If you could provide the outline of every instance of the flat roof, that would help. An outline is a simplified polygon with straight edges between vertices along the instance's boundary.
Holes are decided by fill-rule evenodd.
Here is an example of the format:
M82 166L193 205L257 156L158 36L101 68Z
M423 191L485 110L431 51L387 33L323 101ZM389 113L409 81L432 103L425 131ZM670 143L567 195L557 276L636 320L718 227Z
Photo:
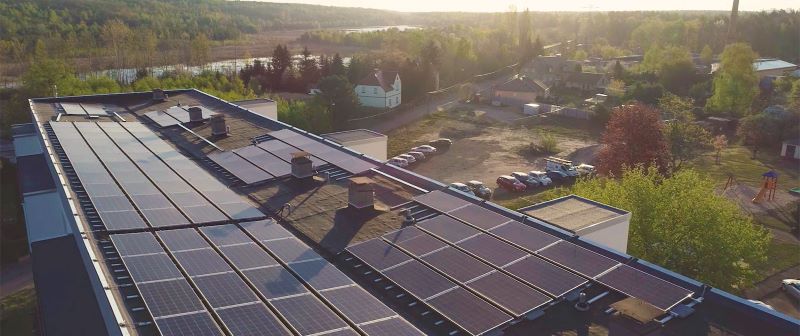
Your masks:
M321 136L343 145L352 144L350 143L379 139L385 139L388 137L385 135L371 130L365 129L357 129L353 130L350 130L338 132L323 134Z
M555 225L575 226L623 215L624 211L574 196L535 205L520 213L448 189L447 185L403 169L381 163L339 145L327 136L323 138L261 116L197 90L169 90L167 102L153 102L151 92L36 99L30 100L36 128L45 141L57 140L48 123L72 123L77 133L71 140L81 142L85 122L116 123L123 127L97 126L111 138L114 130L123 134L134 124L155 142L158 150L167 152L169 157L154 161L168 163L167 167L150 167L168 172L194 164L202 169L191 176L177 176L188 182L199 175L210 174L224 191L233 191L237 198L267 215L267 224L250 225L249 219L136 229L124 234L143 234L156 242L155 251L135 253L135 259L157 259L171 267L183 267L184 273L167 273L192 286L186 294L204 303L190 313L200 322L216 325L222 317L221 310L206 309L215 298L192 276L186 277L190 269L172 254L202 254L190 246L175 253L171 244L185 244L189 241L169 242L152 238L168 232L193 232L206 236L201 245L220 244L225 246L201 251L210 257L207 267L219 267L212 259L234 267L233 257L224 253L250 246L262 254L269 253L286 270L281 279L298 281L319 300L325 300L327 309L339 309L328 301L327 295L314 289L320 282L309 280L306 266L323 265L320 276L343 271L356 288L363 288L376 301L388 307L397 315L390 321L406 321L427 334L447 333L462 328L446 318L430 319L419 314L419 306L409 305L408 294L401 300L394 299L406 286L387 287L386 279L376 282L363 267L354 265L342 251L353 245L375 239L408 226L406 213L419 222L431 218L448 218L468 223L507 221L562 240L546 257L530 257L531 261L554 263L561 259L557 251L583 248L582 254L621 264L632 273L637 271L687 289L706 299L695 307L696 313L686 318L669 322L663 327L678 334L718 334L720 330L741 333L757 330L767 333L779 334L797 327L799 322L773 312L764 311L744 300L723 292L708 291L696 281L565 233ZM318 176L305 179L283 176L247 185L206 157L222 148L227 152L264 141L306 144L315 156L333 152L347 153L350 162L360 160L372 167L354 174L332 163L326 163L316 168L326 172L326 180ZM509 335L527 335L543 331L580 333L588 328L607 334L619 322L604 312L610 304L625 299L626 295L590 278L584 278L593 285L584 289L590 297L608 291L612 293L593 305L589 315L577 313L570 302L556 298L551 305L536 308L537 312L548 311L543 317L498 325ZM135 273L126 263L120 263L116 253L121 247L108 238L118 233L82 225L74 231L84 232L90 243L78 246L99 260L98 274L117 298L142 296L141 290L119 274ZM226 136L214 136L206 123L160 128L143 115L148 112L168 108L178 102L184 105L201 105L224 116L230 131ZM61 181L67 192L64 207L73 202L74 208L65 210L76 215L74 220L86 223L99 221L79 179L74 176L70 159L51 143L51 162L66 178ZM159 334L155 326L171 321L182 322L185 315L154 311L152 306L120 298L118 307L104 307L100 309L123 311L125 329L132 334ZM100 103L113 108L125 122L114 116L89 119L81 116L63 116L56 122L59 102ZM348 207L350 179L368 176L373 181L375 205L367 210ZM341 331L356 330L368 335L381 326L353 322L348 318ZM249 289L257 289L241 270L224 275L240 283L245 280ZM380 134L367 130L344 132L344 138L375 137ZM420 202L442 193L450 196L443 204L432 203L430 207ZM272 309L282 307L261 295L248 305L266 305ZM455 291L441 300L471 297L468 291ZM498 304L482 296L474 297L483 307L494 307ZM140 155L157 149L140 147L124 155ZM128 166L145 171L146 162L132 160ZM300 321L292 327L312 328L316 325ZM520 237L523 243L535 243L532 237ZM432 266L420 264L428 272L434 272ZM247 274L262 272L248 267ZM539 216L526 217L528 209ZM444 212L433 208L454 207ZM445 324L433 324L438 319L443 319ZM238 310L239 304L225 307ZM256 318L243 323L260 322ZM419 243L436 243L428 239ZM492 234L484 231L482 238ZM154 283L148 278L143 284Z
M528 215L558 226L569 231L576 233L582 230L590 227L610 220L628 214L628 212L618 209L584 198L574 195L570 195L550 201L537 204L519 210Z

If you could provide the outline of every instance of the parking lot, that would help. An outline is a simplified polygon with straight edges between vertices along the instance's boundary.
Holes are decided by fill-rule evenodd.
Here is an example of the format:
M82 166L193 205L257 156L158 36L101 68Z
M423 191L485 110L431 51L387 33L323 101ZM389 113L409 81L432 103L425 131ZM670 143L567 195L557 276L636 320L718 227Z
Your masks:
M448 183L479 180L495 191L493 199L501 203L512 202L522 197L535 199L535 195L547 189L539 187L532 191L510 194L504 190L498 189L495 181L498 176L517 171L526 172L533 170L544 170L546 154L533 153L529 149L531 143L538 141L542 134L546 132L554 136L558 143L558 152L555 156L570 158L573 154L579 156L575 163L591 163L596 152L598 132L585 123L553 117L516 123L513 118L506 118L504 123L486 114L484 109L475 110L463 109L449 112L441 112L389 134L390 155L397 155L409 150L412 146L423 144L428 140L444 137L452 139L453 143L450 149L438 153L417 164L412 165L410 169L423 175ZM518 112L504 111L505 115Z

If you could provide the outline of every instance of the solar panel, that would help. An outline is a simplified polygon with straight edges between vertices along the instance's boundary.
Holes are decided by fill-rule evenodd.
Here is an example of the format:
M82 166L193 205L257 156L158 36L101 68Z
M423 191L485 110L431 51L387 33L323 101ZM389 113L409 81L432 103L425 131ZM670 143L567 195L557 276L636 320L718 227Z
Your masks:
M561 240L553 236L530 226L516 221L512 221L491 230L491 233L531 252L534 252L559 240Z
M472 335L481 335L490 331L511 320L510 316L462 288L456 288L456 289L441 295L426 302L441 314Z
M346 250L361 260L377 270L383 270L411 260L409 256L402 252L392 247L387 243L379 239L372 239L346 248Z
M189 276L195 276L223 272L227 272L232 270L228 264L221 258L217 252L210 248L205 248L203 249L192 250L172 253L174 257Z
M164 281L136 284L141 296L151 313L153 317L172 315L205 310L205 308L191 287L185 279L178 279L176 280Z
M109 114L101 104L96 104L82 103L79 105L81 105L88 115L97 115L102 116L109 115Z
M349 320L356 324L364 323L397 315L397 314L365 290L359 286L348 286L325 291L320 293L324 298L345 315Z
M241 201L230 203L216 203L227 215L234 219L253 219L266 216L263 213L251 205Z
M213 308L218 308L258 301L259 299L253 292L235 272L218 274L194 277L193 281L202 294Z
M561 297L576 288L586 283L586 280L574 274L560 268L542 259L532 256L503 268L508 272L521 279L527 283L545 292L554 297Z
M241 270L246 269L265 266L278 265L278 262L273 258L259 246L254 243L247 244L226 246L220 247L221 253L233 263L235 267Z
M175 265L168 255L162 252L162 253L151 254L135 256L123 257L124 263L132 279L137 283L158 280L179 278L183 278L182 274Z
M170 251L175 252L186 250L204 248L209 247L208 243L198 234L196 230L187 227L186 229L166 230L159 231L156 233Z
M365 333L371 336L411 336L424 335L424 334L404 319L398 317L390 319L378 321L373 323L362 325L360 327Z
M309 335L337 329L349 326L324 304L314 296L309 294L271 301L272 304L301 335Z
M190 122L188 111L182 108L183 107L174 106L165 110L164 112L168 114L182 123L186 123Z
M246 277L263 296L268 300L287 296L300 294L309 292L301 282L294 277L289 271L279 266L254 269L243 271Z
M272 312L262 303L257 303L248 305L229 307L215 310L222 322L233 335L242 336L277 335L293 335Z
M214 152L207 155L208 158L247 184L252 184L268 180L273 178L273 176L257 167L236 154L232 152Z
M448 247L433 253L422 258L422 260L438 270L461 282L466 282L491 271L491 267L471 256L455 248Z
M265 220L249 222L240 224L245 230L258 240L261 241L272 240L277 239L294 237L291 233L273 220L268 219Z
M204 233L213 244L219 247L229 245L248 243L253 242L251 238L246 235L239 227L233 224L225 224L227 225L212 226L200 228L200 231Z
M165 251L151 233L140 232L142 233L132 233L111 235L110 237L117 250L118 254L121 256L129 256L152 253L157 253Z
M61 106L65 113L65 114L70 115L83 115L83 116L87 115L84 109L77 103L60 103Z
M252 145L233 150L235 153L274 176L278 177L290 174L291 172L291 165L278 157L256 146Z
M142 214L153 227L162 227L189 224L190 222L179 210L173 207L158 209L147 209L141 210Z
M425 300L430 297L450 289L456 286L453 282L432 270L416 260L414 260L387 271L382 273L393 282L421 300Z
M222 333L208 312L204 311L190 314L167 317L159 319L155 319L155 323L162 336L209 336L222 335Z
M622 265L597 278L597 281L619 292L639 299L649 303L658 308L665 311L669 310L676 304L691 296L692 292L684 288L661 279L626 265Z
M167 127L176 125L181 122L170 115L162 111L154 111L143 114L157 124L160 127Z
M347 329L342 329L334 331L328 332L326 332L321 335L328 336L359 336L360 334L352 329L350 328L345 328Z
M290 163L294 153L301 152L302 150L277 140L271 140L262 142L257 145L260 148L267 151L273 155L288 163ZM317 167L328 163L313 155L310 158L314 167Z
M392 243L399 243L407 240L421 235L425 235L425 232L420 230L413 226L409 226L404 228L384 234L382 237L386 240Z
M281 129L281 130L270 132L268 134L273 137L277 139L284 140L293 138L302 137L302 135L290 129Z
M373 164L362 159L351 156L347 158L340 161L335 161L331 163L353 174L359 174L363 172L378 167ZM324 159L328 159L326 156Z
M144 221L136 211L128 210L129 211L105 212L98 212L99 216L108 230L117 230L134 229L145 228L147 227Z
M313 260L311 261L289 264L288 267L298 274L301 279L313 288L317 290L321 290L353 284L353 281L333 265L325 260Z
M499 240L486 234L481 234L457 244L458 246L497 267L502 267L507 264L524 257L529 254L513 246Z
M425 194L414 197L414 200L429 207L442 212L448 212L469 204L469 202L454 196L445 193L439 190L436 190Z
M542 250L538 253L542 256L579 273L590 278L592 278L602 273L619 264L618 262L586 249L565 241L561 242Z
M397 243L396 245L411 254L415 256L422 256L445 247L447 244L438 239L426 234Z
M468 284L468 287L495 302L514 314L516 317L522 316L539 307L546 304L551 301L548 296L509 276L503 273L495 271Z
M469 204L471 205L448 212L448 214L454 217L472 225L485 230L489 230L510 221L509 218L474 204Z
M447 216L437 216L417 223L417 227L421 228L451 243L456 243L465 239L476 235L481 232L457 220Z
M322 257L297 238L288 238L286 239L276 240L264 242L265 246L281 260L286 263L296 262L314 259L321 259Z

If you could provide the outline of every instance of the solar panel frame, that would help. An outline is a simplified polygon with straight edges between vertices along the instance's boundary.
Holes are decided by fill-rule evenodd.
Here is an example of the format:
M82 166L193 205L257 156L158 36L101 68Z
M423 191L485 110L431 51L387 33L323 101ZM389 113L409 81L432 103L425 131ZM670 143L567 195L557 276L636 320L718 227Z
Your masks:
M174 280L144 283L141 283L136 285L142 298L151 314L155 318L162 316L166 316L201 311L205 311L205 308L187 281L183 278Z
M453 278L457 281L464 283L488 273L492 271L492 267L473 257L453 247L448 247L423 257L422 260L431 266Z
M123 257L128 256L132 256L153 253L157 253L164 252L163 248L151 233L143 232L138 233L114 234L110 235L110 237L119 255Z
M435 217L418 222L416 226L450 243L457 243L466 239L480 234L480 231L457 220L451 217L445 216L437 216Z
M232 269L216 251L209 247L209 248L190 250L172 253L177 261L190 277L233 271Z
M291 173L291 165L280 158L255 145L243 147L233 150L233 152L255 165L276 177L279 177L287 175Z
M285 298L271 301L271 304L281 313L291 326L295 329L302 335L310 335L348 327L347 323L344 321L323 303L312 294L303 295Z
M298 275L301 279L315 290L320 291L326 289L350 285L355 284L351 279L332 264L323 259L321 260L314 260L303 262L289 264L288 267Z
M677 304L691 296L693 292L687 289L627 265L621 265L595 279L602 284L616 291L632 297L634 297L646 302L663 311L668 311Z
M395 312L361 287L356 285L321 291L320 293L324 299L335 307L349 320L356 324L361 324L398 315Z
M264 304L260 303L223 308L215 310L223 324L233 335L242 336L277 335L294 335L284 325Z
M472 335L482 335L491 331L512 320L511 316L502 311L464 289L460 287L427 301L426 303L455 324Z
M85 110L83 109L79 103L60 103L61 107L65 114L70 115L81 115L86 116L87 114Z
M445 213L470 204L472 204L467 201L448 194L440 190L436 190L428 193L416 196L413 199L417 202L436 210Z
M387 241L394 244L398 243L417 237L421 235L425 235L425 232L421 230L414 226L409 226L401 229L390 232L383 235L382 237Z
M183 278L182 274L175 265L166 253L160 253L121 257L123 262L132 279L137 283L160 280Z
M81 107L85 110L86 114L91 115L102 116L106 116L110 115L110 113L106 111L105 107L101 104L81 103Z
M472 204L447 212L447 214L469 224L484 230L490 230L508 222L512 220L511 219L498 213L492 211L475 204Z
M213 244L219 247L238 244L251 243L254 241L243 232L239 227L234 224L226 224L224 225L201 227L200 230Z
M309 292L307 288L295 277L286 269L280 266L273 266L247 270L244 270L243 273L247 279L257 290L260 294L268 300L271 300L288 296L303 294Z
M315 259L322 259L321 256L303 242L296 238L289 238L285 239L262 242L272 254L274 254L277 258L286 263L298 262Z
M530 285L551 296L556 298L561 297L577 288L581 287L588 282L586 279L567 271L544 260L533 256L531 256L502 268L507 272L517 277Z
M408 255L394 248L387 243L379 239L373 239L347 247L347 251L374 269L381 271L412 260Z
M383 272L384 276L403 289L423 301L438 294L455 288L457 285L443 276L416 260L412 260L399 266Z
M272 266L279 265L278 261L276 260L259 246L253 242L248 244L232 245L220 247L220 250L225 257L238 269L243 270L257 267Z
M159 332L163 336L212 336L223 335L218 326L211 316L207 311L195 312L197 313L178 315L155 319L154 322Z
M463 241L455 245L461 248L494 266L498 267L502 267L512 262L528 256L529 254L513 246L484 233Z
M255 294L239 276L237 273L233 272L192 277L192 280L203 296L214 309L218 308L254 302L258 302L259 298Z
M447 247L448 245L440 240L428 234L424 234L398 243L394 244L413 256L420 257L441 249Z
M503 239L532 253L536 252L536 251L561 240L558 238L525 224L516 221L512 221L491 230L489 232Z
M232 152L215 152L207 154L207 158L209 159L241 180L246 184L252 184L269 180L275 177L274 176L264 171L238 155Z
M403 318L398 317L358 326L368 335L373 336L414 336L425 335L423 333Z
M294 235L272 219L268 219L264 220L243 223L239 223L241 227L259 241L264 241L294 237Z
M499 271L494 271L469 283L467 287L490 299L512 313L517 317L523 316L551 302L551 298L545 294Z
M620 263L611 259L566 241L561 241L557 243L539 251L538 254L589 278L593 278L611 269Z

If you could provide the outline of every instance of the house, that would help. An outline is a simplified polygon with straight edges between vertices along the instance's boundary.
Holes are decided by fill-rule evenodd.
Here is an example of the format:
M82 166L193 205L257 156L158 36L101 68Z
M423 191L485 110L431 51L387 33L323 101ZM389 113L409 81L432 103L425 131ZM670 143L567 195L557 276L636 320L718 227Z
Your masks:
M780 156L784 158L793 159L800 159L800 138L792 139L783 141Z
M370 107L387 109L396 107L401 104L401 80L397 71L382 71L376 69L374 72L366 76L357 82L355 87L355 91L361 105Z
M610 82L610 80L607 75L601 73L579 72L574 72L567 76L564 82L564 86L568 88L574 88L586 91L604 90Z
M794 64L781 60L775 59L768 59L757 59L753 64L756 73L760 79L769 76L782 76L789 72L794 71L798 66Z
M581 62L573 60L570 60L558 53L557 55L537 56L530 65L525 68L522 72L531 77L536 79L549 86L557 85L563 81L566 76L574 72L581 66Z
M497 86L493 88L493 97L492 102L506 105L521 106L528 103L536 101L536 97L545 97L549 95L549 88L540 81L534 80L526 76L518 76L513 79Z

